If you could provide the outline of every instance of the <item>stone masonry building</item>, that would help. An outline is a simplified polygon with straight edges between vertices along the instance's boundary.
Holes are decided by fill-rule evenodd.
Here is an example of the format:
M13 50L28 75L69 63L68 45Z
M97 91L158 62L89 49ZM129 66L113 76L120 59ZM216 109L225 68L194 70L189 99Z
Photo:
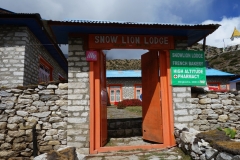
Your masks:
M39 14L1 14L0 25L0 75L0 86L5 87L10 87L23 86L35 84L38 84L39 82L54 81L61 79L67 79L67 61L62 52L59 48L57 44L53 41L49 35L45 30L43 23ZM21 24L19 21L21 18Z

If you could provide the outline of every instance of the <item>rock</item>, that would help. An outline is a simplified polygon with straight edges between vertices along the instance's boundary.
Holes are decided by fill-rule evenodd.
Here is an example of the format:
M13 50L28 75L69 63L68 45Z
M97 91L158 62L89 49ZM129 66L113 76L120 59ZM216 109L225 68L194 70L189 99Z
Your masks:
M63 90L57 89L56 91L55 89L55 94L60 95L64 95L68 94L68 90Z
M234 114L229 113L231 114L229 114L229 119L233 121L237 121L239 119L238 115Z
M34 106L38 108L40 108L46 105L45 104L45 103L41 101L35 101L31 104Z
M53 123L52 126L53 129L66 129L67 125L67 123L65 122L56 122L58 123Z
M233 155L223 152L222 152L218 154L216 158L216 160L232 160L233 156Z
M53 95L54 94L54 90L52 89L45 89L47 90L42 90L37 93L40 95Z
M193 143L191 147L193 148L191 148L192 150L193 151L198 154L202 154L202 152L201 152L197 143Z
M2 158L11 157L16 153L14 151L8 150L3 150L5 151L0 151L0 157Z
M33 106L29 106L31 107L26 107L26 109L29 113L33 113L37 111L37 107Z
M219 99L212 99L212 102L210 103L215 104L220 104L221 103Z
M30 156L34 153L30 152L21 152L21 155L25 157L32 157Z
M47 145L45 146L39 146L39 150L40 152L44 152L49 151L53 149L52 146L53 145Z
M214 109L219 109L223 108L223 104L211 104L211 108Z
M232 100L222 100L222 104L225 106L226 105L231 105L232 104Z
M226 122L228 120L228 116L226 115L220 115L218 119L218 121L222 122Z
M58 122L62 121L62 118L60 117L50 117L49 122L53 123L54 122Z
M208 114L208 118L206 119L218 119L219 115L218 117L218 114Z
M232 160L240 160L240 155L237 155L233 157Z
M209 94L211 93L207 94L208 99L209 98L216 99L218 98L218 95L216 94Z
M46 135L50 136L55 135L59 132L58 131L57 129L50 129L46 131Z
M200 155L199 159L200 157L200 160L206 160L206 158L205 154L201 154L203 155Z
M51 106L55 105L55 101L47 101L46 104L46 106Z
M57 105L61 107L62 106L67 106L68 105L68 101L66 100L56 100L55 104L56 102L56 106Z
M39 112L44 112L49 111L49 106L46 106L39 108Z
M208 160L216 158L215 157L218 153L219 152L215 149L211 148L207 149L206 148L205 156L206 154L206 159Z
M24 99L18 98L18 103L21 104L25 104L23 105L28 104L32 104L33 100L31 99Z
M16 114L20 116L24 117L28 115L28 112L24 111L17 111Z
M49 141L53 139L52 136L45 136L44 139L44 141Z
M14 123L15 124L7 124L7 129L12 130L17 130L18 129L18 125Z
M13 117L9 117L8 119L8 123L11 123L9 124L14 123L20 123L24 121L23 119L24 118L19 116L15 116Z
M13 148L12 149L13 151L17 151L24 150L26 148L27 144L25 143L13 143Z
M1 144L1 148L0 146L1 150L7 150L12 148L12 145L9 143L5 143Z
M43 122L42 125L42 129L51 129L52 128L52 124L48 122Z
M18 137L14 139L13 142L14 143L19 143L24 141L26 139L23 137Z
M63 90L67 90L68 88L68 83L59 83L59 89Z
M45 154L42 154L34 158L34 160L47 160L47 153L43 153Z
M59 99L59 97L55 95L41 95L40 98L41 101L46 101L51 100L49 101L54 101Z
M37 94L32 94L32 97L33 101L38 101L39 99L39 95Z
M57 89L59 87L57 85L49 84L47 87L47 89Z
M60 106L55 106L57 105L53 106L50 106L50 110L53 111L57 111L59 107Z
M19 130L17 131L8 131L8 135L12 137L19 137L25 135L25 130Z
M0 122L0 130L5 130L7 125L7 123L5 122Z
M205 94L200 94L199 93L198 98L207 98L207 95Z
M206 115L213 114L215 112L211 109L203 109L202 112L202 114Z
M184 131L183 131L180 136L180 139L185 143L189 143L193 141L194 139L196 134Z
M5 91L0 91L0 96L3 97L10 97L14 94L13 93L9 93Z
M51 113L51 111L46 111L48 112L35 113L30 114L33 115L33 116L41 118L49 116Z
M25 120L28 122L34 123L38 122L39 118L35 117L29 117Z
M6 135L4 134L0 134L0 140L4 140Z
M49 140L48 145L59 145L62 144L58 141L50 141Z
M202 98L204 99L200 99L199 102L201 104L210 104L211 102L211 98Z
M229 97L229 95L219 95L219 99L223 100L227 100Z
M6 122L8 118L8 116L6 115L0 115L0 122Z
M32 122L20 123L19 126L21 130L24 130L31 129L36 125L37 121L36 122Z

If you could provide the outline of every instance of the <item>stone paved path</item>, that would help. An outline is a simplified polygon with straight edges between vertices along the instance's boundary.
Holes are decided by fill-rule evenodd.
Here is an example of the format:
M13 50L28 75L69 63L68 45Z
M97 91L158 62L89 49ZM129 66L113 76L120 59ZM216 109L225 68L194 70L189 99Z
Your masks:
M136 151L137 150L125 152L117 152L105 153L101 153L94 155L90 155L86 157L86 160L191 160L188 155L187 157L179 148L175 147L172 147L174 148L159 150L161 149L156 149L145 151L142 150Z
M88 155L85 160L191 160L188 156L183 153L178 147L172 147L174 148L167 149L163 149L143 150L137 150L117 152L100 153L93 155ZM108 146L138 145L142 145L149 144L149 142L143 141L141 136L135 136L137 137L121 138L111 138L107 145ZM142 116L141 115L130 112L124 109L118 109L114 106L108 106L107 111L108 111L107 115L109 120L110 119L129 118L139 118Z

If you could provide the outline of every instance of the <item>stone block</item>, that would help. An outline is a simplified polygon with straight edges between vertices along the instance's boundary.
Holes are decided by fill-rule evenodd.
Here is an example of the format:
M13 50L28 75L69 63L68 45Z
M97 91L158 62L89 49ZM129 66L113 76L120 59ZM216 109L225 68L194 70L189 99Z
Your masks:
M178 122L189 122L193 121L193 116L182 116L177 118Z
M184 109L180 110L174 110L174 114L175 116L180 115L188 115L188 110L187 109Z

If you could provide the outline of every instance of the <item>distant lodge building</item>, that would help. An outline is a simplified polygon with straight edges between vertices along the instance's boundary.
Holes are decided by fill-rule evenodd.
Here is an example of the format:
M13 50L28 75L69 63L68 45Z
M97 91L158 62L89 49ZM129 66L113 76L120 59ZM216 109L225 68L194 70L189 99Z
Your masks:
M111 104L115 104L120 101L124 99L139 99L142 92L141 77L141 70L108 70L106 71L107 83L107 87L109 98ZM236 75L211 68L206 68L206 74L208 89L210 90L221 91L225 91L231 89L237 89L236 85L239 80L240 83L240 79L239 78L237 82L235 81L230 81L232 77Z

